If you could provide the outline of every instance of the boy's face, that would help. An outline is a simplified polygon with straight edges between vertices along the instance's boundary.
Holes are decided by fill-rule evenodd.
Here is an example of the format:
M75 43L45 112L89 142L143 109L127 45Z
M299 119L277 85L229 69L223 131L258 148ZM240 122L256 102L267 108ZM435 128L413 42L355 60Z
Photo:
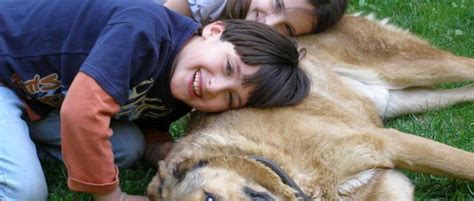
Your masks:
M234 108L239 108L243 106L247 103L250 93L255 88L252 86L243 87L243 77L256 73L260 68L256 66L250 66L242 62L239 56L234 49L234 45L229 42L224 42L219 39L225 28L222 22L216 22L206 26L203 30L202 36L195 36L186 44L178 55L175 62L171 76L170 88L173 96L199 111L208 112L219 112Z

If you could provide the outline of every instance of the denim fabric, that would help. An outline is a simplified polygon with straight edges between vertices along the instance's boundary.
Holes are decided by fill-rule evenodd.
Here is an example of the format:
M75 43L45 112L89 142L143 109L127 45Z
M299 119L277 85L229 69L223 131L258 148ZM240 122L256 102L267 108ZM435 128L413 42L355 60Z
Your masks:
M46 200L47 196L47 186L40 162L37 156L35 145L30 137L27 124L22 117L23 106L21 100L8 88L0 86L0 200L5 201L17 200L22 201L28 201L32 200L39 201Z
M121 168L129 167L137 162L142 156L144 149L144 138L140 130L134 123L129 122L115 121L113 119L110 126L113 131L113 134L111 138L112 147L116 164ZM60 120L59 111L55 110L49 114L46 118L40 121L28 122L32 138L36 143L38 147L40 155L40 158L47 158L51 156L62 161L60 142Z
M40 201L47 199L47 187L45 177L39 160L38 153L41 158L53 157L61 161L60 134L60 122L59 111L54 111L41 121L31 122L26 121L23 117L23 111L24 107L20 99L9 89L0 85L0 201L20 200L29 201L29 200ZM110 126L114 132L111 141L116 164L122 168L128 167L132 165L141 158L144 150L144 138L141 132L135 124L128 122L124 122L112 121Z

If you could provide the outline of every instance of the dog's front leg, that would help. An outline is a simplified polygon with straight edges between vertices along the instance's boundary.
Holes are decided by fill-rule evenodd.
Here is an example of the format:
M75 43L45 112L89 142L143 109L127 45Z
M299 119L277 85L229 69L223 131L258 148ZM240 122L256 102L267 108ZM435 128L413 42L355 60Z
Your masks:
M451 177L472 181L474 181L474 153L468 152L428 139L405 133L391 129L382 129L376 134L384 138L385 144L385 152L395 165L395 166L413 171L418 172Z
M385 111L383 115L382 115L384 119L392 118L406 114L422 112L428 110L436 109L452 105L463 102L474 102L474 84L472 84L467 86L459 88L451 89L438 89L420 88L404 89L390 90L388 103Z
M444 83L451 83L467 81L474 81L474 59L465 57L456 56L444 51L438 50L432 47L426 45L426 55L423 55L413 50L404 50L398 54L405 55L393 60L387 60L380 64L378 64L384 68L377 69L385 80L393 86L400 88L404 88L424 86L431 86Z

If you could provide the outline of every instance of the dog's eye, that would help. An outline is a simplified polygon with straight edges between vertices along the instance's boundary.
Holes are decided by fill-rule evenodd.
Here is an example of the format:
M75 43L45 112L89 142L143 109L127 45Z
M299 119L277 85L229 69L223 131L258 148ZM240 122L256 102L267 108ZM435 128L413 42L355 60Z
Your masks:
M214 195L210 194L212 193L204 192L205 193L205 197L204 201L217 201L217 199L215 199Z
M259 192L252 189L248 187L245 187L244 189L244 193L253 201L272 201L276 200L274 199L268 194L264 192Z

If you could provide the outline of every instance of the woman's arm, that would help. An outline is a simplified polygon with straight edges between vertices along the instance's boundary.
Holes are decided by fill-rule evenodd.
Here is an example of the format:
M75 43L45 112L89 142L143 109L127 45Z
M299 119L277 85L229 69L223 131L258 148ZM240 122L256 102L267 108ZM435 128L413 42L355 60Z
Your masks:
M167 0L164 4L164 6L172 10L180 13L183 15L190 17L192 17L192 15L191 10L189 6L188 0Z
M219 19L223 14L227 4L228 0L167 0L163 5L170 9L180 13L191 18L197 22L204 25L215 21Z

